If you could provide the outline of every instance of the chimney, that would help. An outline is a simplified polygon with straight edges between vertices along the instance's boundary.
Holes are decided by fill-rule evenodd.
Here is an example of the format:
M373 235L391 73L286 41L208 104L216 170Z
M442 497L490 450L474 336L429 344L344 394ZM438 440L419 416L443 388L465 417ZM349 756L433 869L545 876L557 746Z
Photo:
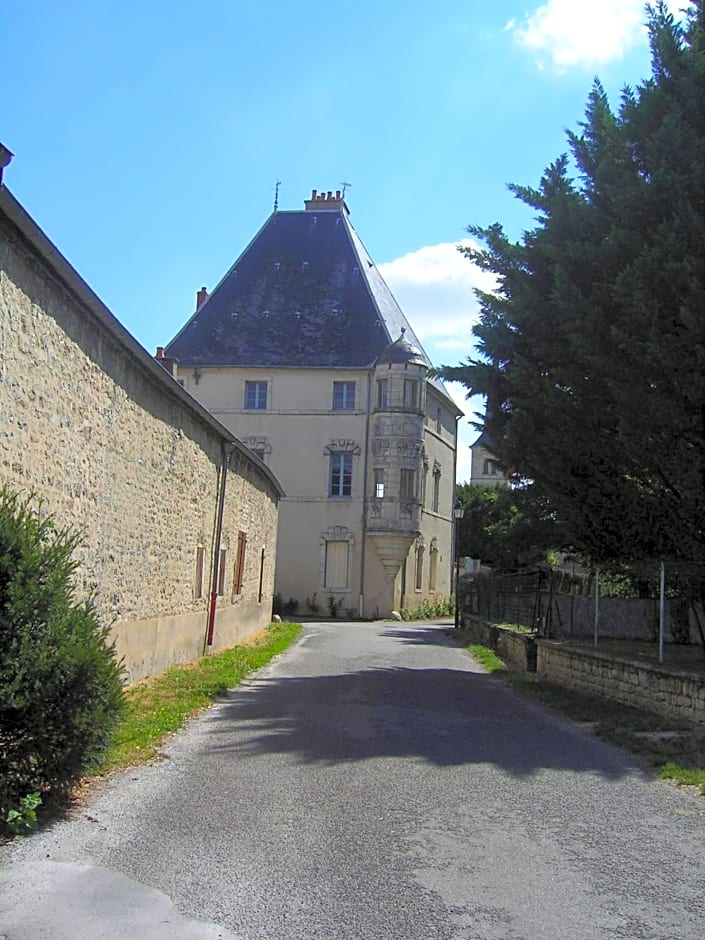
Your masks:
M205 286L197 291L196 298L196 310L199 310L201 307L209 297L208 291Z
M319 191L313 188L310 199L305 200L304 204L306 211L339 210L343 207L348 214L348 210L340 190L333 191Z
M176 380L178 373L178 359L165 355L165 348L159 345L156 350L155 360Z

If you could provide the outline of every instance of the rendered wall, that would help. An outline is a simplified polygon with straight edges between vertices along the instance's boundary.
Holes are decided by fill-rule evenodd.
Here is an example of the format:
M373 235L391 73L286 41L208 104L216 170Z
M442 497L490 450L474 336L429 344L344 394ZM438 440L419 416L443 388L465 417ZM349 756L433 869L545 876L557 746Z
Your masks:
M124 656L129 681L164 669L170 662L189 661L202 654L223 437L170 389L172 379L158 380L91 313L7 218L0 216L0 478L25 494L36 493L60 523L79 527L85 536L79 552L78 592L96 594L100 618L111 625L118 652ZM250 533L243 593L231 602L232 568L228 562L224 597L220 598L215 638L215 648L230 645L239 637L265 626L270 621L278 493L254 462L240 457L228 476L223 545L230 548L241 529ZM203 597L195 596L195 553L199 544L205 551ZM260 549L266 550L263 597L259 600Z
M276 588L285 602L291 597L299 602L298 614L309 614L306 598L314 599L323 617L329 614L329 598L340 605L340 616L359 611L359 596L364 583L364 617L385 616L398 606L416 607L425 599L432 601L450 594L452 558L452 510L454 486L455 417L442 398L428 385L427 410L423 432L429 467L421 524L424 564L421 589L415 590L416 543L407 555L407 586L403 605L400 575L390 584L370 538L363 538L366 488L368 501L371 496L372 455L367 461L368 478L365 483L365 450L368 439L368 401L370 374L363 369L203 368L198 370L178 369L179 381L221 422L246 442L266 450L264 458L276 475L287 495L280 503ZM324 582L325 533L336 535L341 538L349 538L350 576L347 589L328 589ZM352 495L348 498L328 498L329 448L350 449L353 455ZM355 409L350 411L332 410L333 383L337 381L356 382ZM267 410L245 410L245 381L266 381L268 385ZM432 509L432 476L435 463L441 468L438 512ZM431 543L438 549L436 588L429 586ZM361 577L364 541L364 582Z

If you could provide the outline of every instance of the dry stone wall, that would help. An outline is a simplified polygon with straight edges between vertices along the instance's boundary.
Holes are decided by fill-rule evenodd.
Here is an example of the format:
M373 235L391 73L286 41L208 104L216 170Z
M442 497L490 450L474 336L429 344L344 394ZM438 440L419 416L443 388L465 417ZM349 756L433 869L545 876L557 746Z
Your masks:
M118 649L125 657L130 680L162 669L172 661L192 660L201 653L205 629L211 559L224 436L185 400L172 378L155 376L147 355L135 357L74 293L56 270L4 216L0 220L0 478L26 494L35 493L60 523L79 527L84 534L77 587L82 594L95 593L101 618L112 626ZM226 562L224 590L216 624L216 646L224 646L270 621L278 496L277 488L255 460L237 450L228 475L223 531L225 546L237 544L238 532L249 533L242 592L233 597L233 566ZM196 586L196 554L199 546L204 549L203 590ZM260 598L261 549L266 557Z
M705 682L701 676L684 672L664 672L653 666L601 656L599 653L573 649L548 640L537 640L537 674L552 682L593 695L606 697L628 705L644 708L661 715L705 725Z

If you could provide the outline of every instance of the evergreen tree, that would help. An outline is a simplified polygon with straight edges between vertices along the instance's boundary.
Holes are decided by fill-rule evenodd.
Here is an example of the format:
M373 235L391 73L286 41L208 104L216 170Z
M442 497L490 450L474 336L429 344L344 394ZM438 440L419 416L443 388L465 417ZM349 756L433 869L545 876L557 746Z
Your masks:
M565 542L602 562L639 557L705 559L705 139L705 0L696 0L683 24L677 24L662 2L647 10L653 75L635 90L625 89L615 115L599 82L594 83L579 134L569 134L570 157L563 155L547 168L537 189L512 185L515 195L537 211L537 226L516 243L508 240L499 224L468 229L485 247L463 251L482 268L495 274L499 288L495 294L480 293L481 319L475 330L480 357L457 367L443 366L441 374L488 398L485 431L498 457L562 523Z

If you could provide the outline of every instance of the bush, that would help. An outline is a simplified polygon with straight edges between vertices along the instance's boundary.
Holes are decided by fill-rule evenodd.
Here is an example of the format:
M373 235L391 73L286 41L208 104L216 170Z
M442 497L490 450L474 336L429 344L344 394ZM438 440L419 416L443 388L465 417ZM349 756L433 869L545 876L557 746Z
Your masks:
M402 608L399 613L404 621L415 621L427 619L432 619L450 616L454 611L454 601L452 597L439 597L433 603L427 600L423 600L420 605L415 608Z
M0 829L21 810L28 795L61 797L102 755L122 707L121 667L108 640L108 628L100 625L93 599L76 601L72 579L78 564L72 557L81 537L71 529L59 529L51 519L4 487L0 487Z

